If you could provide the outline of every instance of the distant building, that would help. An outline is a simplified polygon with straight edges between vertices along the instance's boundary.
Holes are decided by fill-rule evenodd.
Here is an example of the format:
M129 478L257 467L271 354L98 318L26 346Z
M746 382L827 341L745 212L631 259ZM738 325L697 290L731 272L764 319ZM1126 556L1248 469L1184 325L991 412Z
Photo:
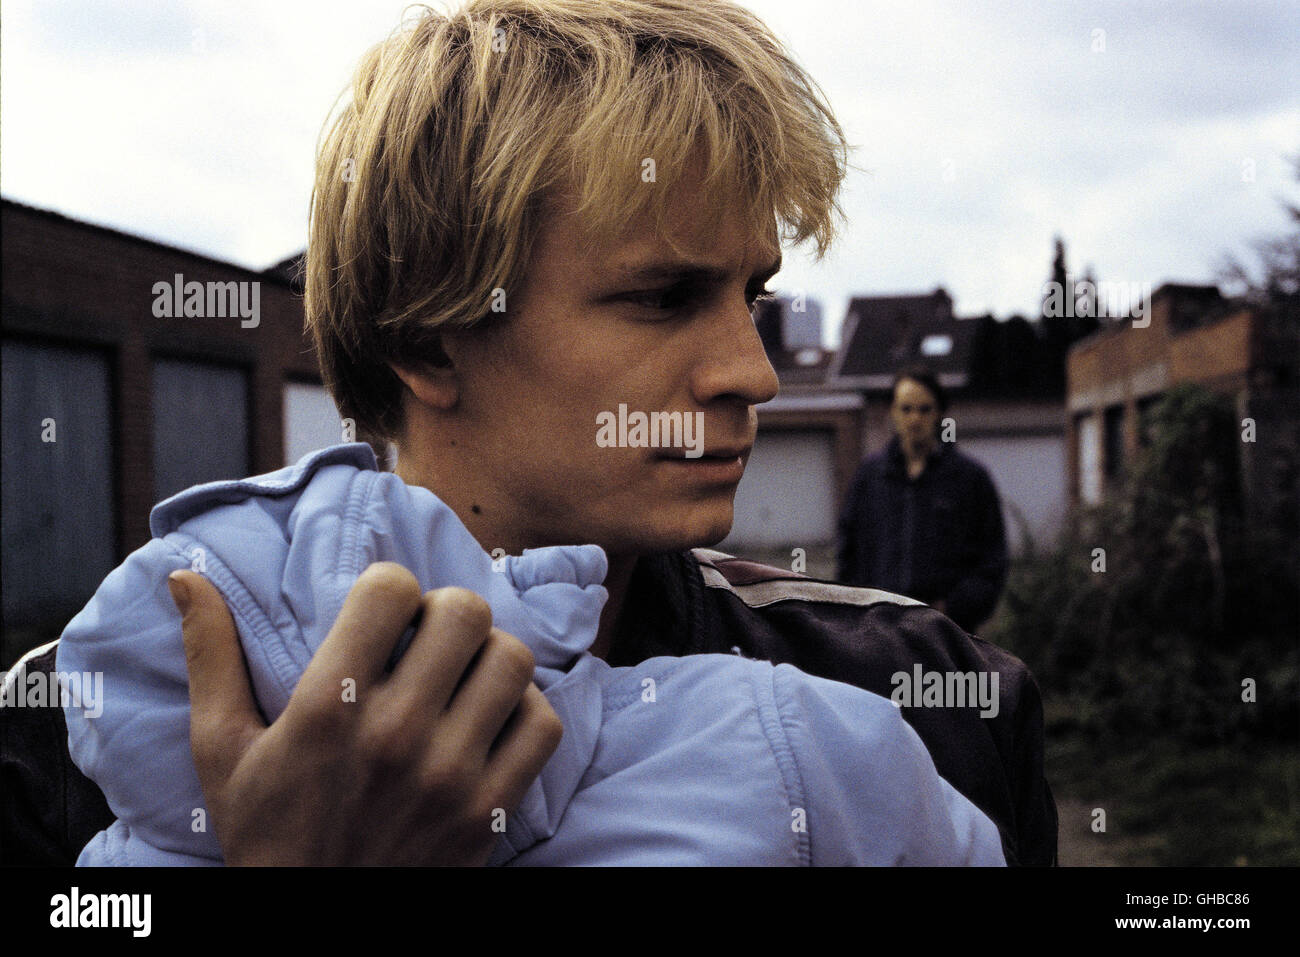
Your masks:
M802 299L784 301L785 323L785 347L791 350L814 349L820 350L822 346L822 309L820 303L813 299Z
M1096 334L1074 345L1069 354L1067 404L1069 415L1069 490L1072 501L1091 505L1102 500L1140 449L1146 413L1168 388L1178 383L1195 382L1234 399L1239 419L1253 421L1252 441L1242 441L1242 484L1250 508L1260 517L1288 515L1291 523L1300 493L1300 360L1295 326L1287 328L1258 308L1224 298L1215 285L1165 284L1152 295L1150 312L1143 326L1130 321L1112 321Z
M266 272L257 272L174 247L6 200L0 204L3 255L0 360L3 382L3 454L2 551L3 637L0 668L38 640L54 636L83 607L108 572L149 539L148 516L154 503L193 484L275 470L313 448L341 441L345 429L321 383L313 349L304 334L302 301L292 279L292 259Z
M794 548L825 551L834 544L837 513L861 454L862 397L852 393L831 393L809 386L786 389L777 399L758 407L758 433L746 471L737 492L734 524L729 537L718 547L739 550L777 550L787 555Z
M855 297L850 301L838 352L794 346L791 327L800 320L788 297L760 304L755 322L781 384L781 396L759 408L759 436L737 498L736 523L723 547L738 550L812 548L827 549L835 543L835 520L862 455L885 446L893 432L888 416L895 374L903 367L922 360L933 369L952 398L950 410L960 447L986 466L1000 488L1011 547L1018 551L1026 535L1037 541L1051 539L1059 529L1067 503L1067 444L1063 395L1065 346L1057 328L1016 317L999 323L991 317L957 318L950 295L941 287L928 294ZM811 325L800 334L812 338Z
M737 491L734 523L731 533L719 548L758 553L775 561L799 548L818 556L806 570L811 574L831 575L826 559L834 542L837 511L861 453L863 400L856 392L827 390L825 379L834 353L821 347L821 309L814 300L798 302L786 296L760 303L755 310L755 323L782 387L779 397L758 407L758 433L745 475Z
M794 300L786 295L758 303L755 310L755 322L768 356L784 388L790 385L820 385L824 382L833 354L822 347L821 306L814 300Z
M895 373L905 365L923 360L935 373L944 388L955 390L966 386L970 379L969 363L974 324L954 319L952 298L941 287L927 295L864 296L851 298L841 336L841 346L829 374L834 388L856 390L873 396L890 392Z

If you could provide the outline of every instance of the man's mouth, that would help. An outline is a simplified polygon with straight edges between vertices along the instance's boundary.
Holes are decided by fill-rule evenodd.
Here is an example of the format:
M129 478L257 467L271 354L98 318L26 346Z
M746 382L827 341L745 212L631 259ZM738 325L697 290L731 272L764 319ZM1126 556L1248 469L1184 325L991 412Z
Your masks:
M683 481L711 486L735 486L743 476L750 449L747 445L732 447L711 449L696 457L687 457L682 449L667 450L659 456L659 461Z
M689 450L683 449L670 449L660 452L659 458L675 460L684 460L688 462L729 461L747 458L751 450L752 446L734 446L736 447L716 448L710 449L697 456L691 456L687 454Z

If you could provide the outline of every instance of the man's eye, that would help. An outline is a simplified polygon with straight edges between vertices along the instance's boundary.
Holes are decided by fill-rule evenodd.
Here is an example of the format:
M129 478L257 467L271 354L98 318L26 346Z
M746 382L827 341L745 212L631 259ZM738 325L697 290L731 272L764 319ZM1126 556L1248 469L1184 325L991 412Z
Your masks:
M639 291L626 294L622 298L626 301L655 311L670 312L688 309L702 302L711 294L707 289L689 284L680 284L661 289ZM761 287L746 291L746 300L748 307L752 310L758 302L774 299L776 295L771 291Z
M625 300L640 306L659 311L670 311L680 309L691 304L696 295L695 290L687 286L674 286L663 289L641 291L627 294Z

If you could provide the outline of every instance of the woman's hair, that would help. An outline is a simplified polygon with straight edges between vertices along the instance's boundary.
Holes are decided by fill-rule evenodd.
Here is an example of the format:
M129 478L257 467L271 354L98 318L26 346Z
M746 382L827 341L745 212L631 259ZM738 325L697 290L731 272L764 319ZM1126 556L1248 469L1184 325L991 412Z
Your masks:
M923 364L912 364L901 370L896 374L891 389L891 396L896 396L899 383L905 380L910 380L918 383L928 390L935 400L937 410L941 416L947 411L949 402L947 392L941 385L937 376L930 367Z
M343 414L377 437L393 439L401 432L402 385L387 362L444 361L438 331L474 325L519 287L538 228L558 196L575 203L594 239L609 238L647 212L661 226L666 197L690 169L704 170L703 192L716 208L699 210L703 217L734 208L747 228L767 236L777 221L787 242L814 239L819 257L832 240L847 150L842 132L818 87L756 16L726 0L472 0L454 14L440 14L426 7L363 57L352 83L350 98L326 125L318 152L306 270L306 319L321 360L323 377Z

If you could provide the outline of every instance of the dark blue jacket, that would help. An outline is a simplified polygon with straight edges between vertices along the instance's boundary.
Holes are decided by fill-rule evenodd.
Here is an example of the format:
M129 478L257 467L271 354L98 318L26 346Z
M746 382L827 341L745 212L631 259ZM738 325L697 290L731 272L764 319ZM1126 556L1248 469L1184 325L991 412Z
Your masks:
M841 514L839 526L839 579L848 585L871 587L906 595L931 604L943 600L947 615L967 631L973 631L992 614L1006 580L1008 558L1004 526L998 494L985 468L947 443L940 443L920 476L910 480L897 436L882 451L866 458L857 471Z

